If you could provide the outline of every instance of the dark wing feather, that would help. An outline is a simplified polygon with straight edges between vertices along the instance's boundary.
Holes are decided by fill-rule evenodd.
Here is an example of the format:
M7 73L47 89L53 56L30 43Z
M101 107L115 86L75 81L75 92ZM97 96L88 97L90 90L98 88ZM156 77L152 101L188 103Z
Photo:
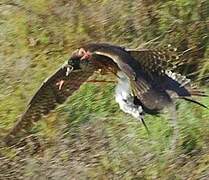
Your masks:
M4 141L7 145L11 145L15 144L17 140L21 137L32 127L33 123L39 120L40 120L43 115L47 115L52 110L54 110L57 105L62 103L71 95L77 90L78 90L82 83L84 83L93 73L95 69L91 66L90 65L85 68L85 70L74 70L68 75L70 76L66 76L67 66L68 65L64 66L54 73L51 77L44 81L44 82L33 97L29 103L27 108L25 112L17 122L16 124L7 135L4 139ZM57 84L60 80L65 80L65 82L60 90Z
M185 97L198 96L205 96L205 93L198 88L192 85L190 80L180 74L173 72L176 67L176 62L178 62L181 57L174 53L166 51L154 50L144 49L139 50L127 50L132 57L139 63L140 67L137 71L137 81L133 82L133 88L136 95L139 99L148 109L152 110L157 109L155 110L160 110L171 102L172 98L180 98L185 99ZM146 91L141 89L139 84L147 84L148 89L147 87Z
M127 49L127 50L132 57L137 61L138 61L143 69L144 70L147 72L156 72L157 74L161 74L165 73L166 70L171 70L175 69L176 65L176 62L179 61L180 56L178 56L176 52L166 51L167 50L141 49L137 50Z
M149 109L161 109L165 106L171 102L171 100L168 94L164 91L159 91L159 89L156 89L156 84L160 84L161 83L160 78L156 79L156 77L163 77L159 71L158 69L154 70L150 67L152 66L154 67L153 63L153 59L149 53L144 54L140 52L140 54L141 55L137 56L137 59L124 49L120 48L116 46L109 46L101 44L99 45L101 46L96 47L93 52L98 55L100 55L108 57L114 61L117 65L119 69L120 70L127 75L131 83L131 85L134 95L138 97L141 102ZM146 62L142 63L141 62L142 57L147 57L148 61L150 62L146 66ZM162 73L165 74L165 72Z
M145 107L150 110L154 110L158 111L162 109L171 103L173 98L180 98L189 97L194 95L201 96L205 93L201 91L197 88L194 88L191 83L190 80L180 74L174 73L171 71L175 69L175 63L179 57L175 52L156 50L145 49L137 50L130 50L116 46L104 44L97 45L93 44L90 49L94 53L98 55L106 56L113 60L113 62L117 64L118 68L126 74L130 80L133 91L134 94Z
M140 68L137 74L137 77L135 81L132 80L131 83L133 91L133 93L139 100L143 105L143 107L151 111L158 111L162 109L166 106L170 104L172 100L171 99L168 93L163 89L159 86L162 86L161 82L165 80L161 79L160 81L160 78L155 78L157 77L156 75L153 77L149 75L151 74L146 73L141 69ZM143 87L143 88L140 87L144 86Z
M133 92L148 108L154 109L157 107L167 104L167 98L166 100L164 96L159 95L159 92L154 90L151 83L149 82L152 81L152 80L148 74L143 69L140 63L135 59L128 53L123 49L116 46L109 46L101 44L99 44L101 45L95 48L97 49L92 50L95 54L108 57L109 58L117 65L119 70L126 74L129 79L130 80ZM154 98L158 98L158 102L156 101L153 102ZM159 97L163 97L161 98L159 102Z

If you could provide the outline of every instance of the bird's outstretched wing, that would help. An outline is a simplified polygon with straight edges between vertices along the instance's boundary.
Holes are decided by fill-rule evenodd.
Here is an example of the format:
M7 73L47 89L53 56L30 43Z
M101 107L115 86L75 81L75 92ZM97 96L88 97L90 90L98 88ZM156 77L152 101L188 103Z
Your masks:
M205 93L196 86L192 85L191 80L180 74L175 72L176 66L181 60L182 57L178 55L169 51L158 50L144 49L135 50L127 49L126 51L139 63L140 69L138 70L137 81L133 82L133 88L137 97L138 97L142 104L143 104L149 109L161 109L171 102L172 98L180 98L191 101L200 105L205 106L191 98L194 96L205 96ZM143 83L145 88L140 88Z
M40 120L43 115L47 115L51 110L54 110L57 105L64 103L65 100L77 90L78 90L82 83L83 83L92 75L95 70L95 68L91 66L87 66L84 70L79 69L68 72L70 67L66 64L55 72L52 76L45 80L44 82L30 101L28 105L26 110L17 122L16 124L7 135L4 139L4 142L8 145L13 145L18 141L20 137L24 137L24 135L32 126L36 121ZM59 84L63 81L64 79L64 84ZM68 74L65 73L70 73Z
M91 57L91 61L84 61L88 56L83 56L82 52L82 48L76 50L72 55L70 59L66 65L59 69L50 77L46 80L44 82L30 101L25 111L16 124L6 136L3 140L7 145L12 145L19 141L19 139L23 137L31 128L34 123L35 122L41 119L43 115L47 115L51 110L55 109L57 105L63 103L69 96L73 94L74 91L78 90L82 83L84 83L98 68L111 69L111 71L115 73L116 69L115 63L107 56L97 55L99 54L93 54ZM88 46L87 50L93 48L93 49L99 47L96 43L95 45ZM69 66L74 68L69 74ZM80 68L81 64L85 68ZM62 83L64 79L64 84ZM85 58L82 60L83 57Z

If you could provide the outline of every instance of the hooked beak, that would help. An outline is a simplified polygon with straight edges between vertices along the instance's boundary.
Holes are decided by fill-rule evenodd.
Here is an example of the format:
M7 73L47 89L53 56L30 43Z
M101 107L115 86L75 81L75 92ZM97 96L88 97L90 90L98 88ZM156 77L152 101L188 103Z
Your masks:
M66 76L70 76L69 75L73 70L74 69L73 66L69 65L68 64L66 71Z

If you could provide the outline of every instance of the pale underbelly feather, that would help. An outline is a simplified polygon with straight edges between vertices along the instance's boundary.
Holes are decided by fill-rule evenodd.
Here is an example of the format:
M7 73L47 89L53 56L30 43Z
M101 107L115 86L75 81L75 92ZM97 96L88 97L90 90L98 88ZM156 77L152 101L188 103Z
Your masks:
M119 78L118 79L118 83L115 90L115 97L116 101L119 105L121 110L122 110L126 113L130 114L134 117L138 119L141 119L142 117L142 111L143 113L142 107L134 104L134 98L132 94L130 83L129 79L128 78L123 72L119 71L117 74Z

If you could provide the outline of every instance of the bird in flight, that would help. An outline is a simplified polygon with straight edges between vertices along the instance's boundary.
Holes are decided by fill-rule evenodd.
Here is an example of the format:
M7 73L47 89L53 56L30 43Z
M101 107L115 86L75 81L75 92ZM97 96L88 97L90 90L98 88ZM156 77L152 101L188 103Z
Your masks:
M118 81L115 92L115 99L122 111L131 115L135 118L143 122L146 128L143 117L145 113L152 114L159 113L163 108L168 106L173 103L174 99L182 99L193 102L204 107L207 107L192 98L195 96L206 96L206 94L197 87L192 84L191 80L180 74L175 71L175 64L173 60L179 58L179 56L172 56L169 52L161 50L145 49L129 49L124 47L103 43L91 43L83 46L75 50L67 62L51 76L45 80L34 96L32 97L25 111L14 126L4 138L4 142L8 145L12 145L16 143L17 139L21 138L32 126L36 122L41 119L43 115L49 114L51 110L55 109L57 105L64 103L66 99L74 93L85 82L92 76L95 71L100 70L114 74Z

